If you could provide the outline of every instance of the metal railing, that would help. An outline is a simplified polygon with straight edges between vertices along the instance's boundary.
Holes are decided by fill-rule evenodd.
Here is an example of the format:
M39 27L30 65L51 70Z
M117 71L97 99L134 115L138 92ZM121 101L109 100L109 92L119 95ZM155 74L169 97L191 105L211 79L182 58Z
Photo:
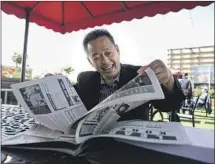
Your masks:
M12 89L10 89L2 88L1 91L1 103L3 104L18 105L18 103L12 91Z

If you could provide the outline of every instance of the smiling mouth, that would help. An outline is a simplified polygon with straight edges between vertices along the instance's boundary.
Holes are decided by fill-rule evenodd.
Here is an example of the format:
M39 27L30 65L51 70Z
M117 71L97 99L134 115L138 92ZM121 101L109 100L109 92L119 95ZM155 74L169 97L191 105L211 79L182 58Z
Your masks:
M104 68L102 68L105 73L113 72L112 71L114 66L112 65L109 66Z

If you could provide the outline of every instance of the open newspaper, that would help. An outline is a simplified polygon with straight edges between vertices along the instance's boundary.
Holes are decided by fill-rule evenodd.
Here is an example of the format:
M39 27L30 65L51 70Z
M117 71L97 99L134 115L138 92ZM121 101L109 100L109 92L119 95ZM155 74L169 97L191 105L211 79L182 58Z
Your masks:
M12 85L12 89L15 96L20 104L39 124L35 125L32 129L3 140L2 145L4 147L9 147L25 149L35 149L52 150L64 152L74 155L76 155L81 152L81 145L90 139L101 137L110 137L119 140L127 140L139 142L143 142L163 144L170 144L185 145L190 143L185 131L180 123L153 122L137 120L123 121L119 121L119 118L125 113L151 100L164 99L164 94L154 72L150 69L148 69L141 75L139 75L125 85L89 111L87 111L82 101L73 86L69 81L67 77L58 75L56 76L51 76L40 79Z

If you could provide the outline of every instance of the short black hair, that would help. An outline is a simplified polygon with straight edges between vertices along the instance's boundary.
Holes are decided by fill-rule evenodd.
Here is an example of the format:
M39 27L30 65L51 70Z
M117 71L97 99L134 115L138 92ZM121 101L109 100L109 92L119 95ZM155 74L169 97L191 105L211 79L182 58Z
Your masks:
M115 45L115 42L113 36L105 29L96 29L90 32L84 37L83 42L84 50L87 51L87 46L89 42L98 38L104 36L108 37L113 44Z
M185 73L184 76L188 76L188 73Z

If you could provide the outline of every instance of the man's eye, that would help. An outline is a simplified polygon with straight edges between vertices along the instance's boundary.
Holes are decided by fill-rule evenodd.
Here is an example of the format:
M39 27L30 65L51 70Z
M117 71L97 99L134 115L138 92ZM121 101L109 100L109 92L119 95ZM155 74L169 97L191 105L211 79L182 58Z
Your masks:
M95 61L99 60L99 57L96 57L92 59Z
M106 55L110 56L112 53L111 52L107 52Z

